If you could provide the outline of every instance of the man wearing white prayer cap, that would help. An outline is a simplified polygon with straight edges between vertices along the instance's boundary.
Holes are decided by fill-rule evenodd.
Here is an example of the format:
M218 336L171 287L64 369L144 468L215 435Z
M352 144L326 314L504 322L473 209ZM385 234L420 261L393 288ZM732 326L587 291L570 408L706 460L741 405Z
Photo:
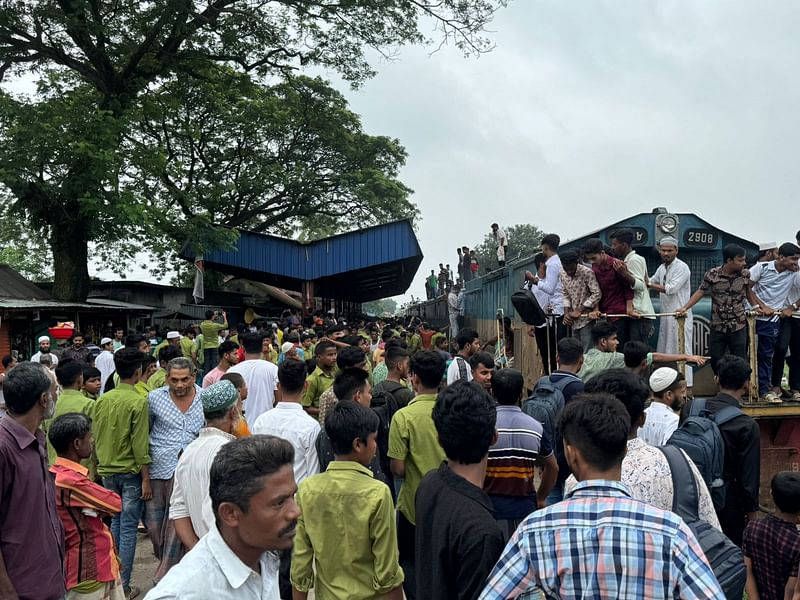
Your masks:
M58 362L58 357L50 351L51 347L51 342L49 336L43 335L38 338L39 350L38 352L31 356L30 361L38 363L42 355L50 357L54 369Z
M687 398L687 386L683 376L673 368L662 367L655 370L650 377L649 382L653 397L651 404L645 411L646 417L645 424L637 431L637 436L651 446L659 446L664 445L679 425L679 413Z
M776 259L778 255L778 246L777 242L761 242L759 245L759 251L757 259L757 262L768 262Z
M113 341L110 337L105 337L100 340L101 352L95 360L95 367L100 371L101 385L99 395L102 395L109 377L113 374L115 370L113 348Z
M649 288L659 292L660 306L659 313L673 313L687 303L691 296L691 272L687 264L678 258L678 240L674 237L668 236L659 240L658 247L662 262L653 276L649 278ZM685 349L678 348L678 322L674 316L660 316L657 352L668 354L695 354L693 347L693 314L689 309L684 322ZM693 384L693 371L691 366L687 365L686 372L686 383L690 390Z

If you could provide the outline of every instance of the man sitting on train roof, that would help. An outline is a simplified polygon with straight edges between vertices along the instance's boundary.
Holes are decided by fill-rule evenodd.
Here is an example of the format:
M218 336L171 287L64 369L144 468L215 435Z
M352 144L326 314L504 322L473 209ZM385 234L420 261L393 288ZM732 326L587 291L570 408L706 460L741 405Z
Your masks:
M584 356L584 363L577 375L585 382L599 373L608 369L625 367L625 354L616 351L619 344L616 326L601 320L592 327L592 335L594 346ZM705 357L685 354L666 354L655 352L649 352L645 359L648 366L656 362L673 362L684 361L702 366L706 361Z

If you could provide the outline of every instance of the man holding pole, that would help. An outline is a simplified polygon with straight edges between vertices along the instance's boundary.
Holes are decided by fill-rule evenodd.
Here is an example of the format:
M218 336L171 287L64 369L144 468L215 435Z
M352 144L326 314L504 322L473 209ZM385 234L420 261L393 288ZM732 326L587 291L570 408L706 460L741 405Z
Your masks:
M688 302L691 294L691 272L687 264L678 258L678 242L676 238L669 236L661 239L658 245L662 263L649 281L649 289L659 292L660 304L660 312L669 313L677 311ZM684 347L679 346L679 322L673 316L661 316L656 350L661 353L692 353L693 345L693 316L691 310L687 310L683 319ZM690 396L693 383L693 369L687 368L685 374Z

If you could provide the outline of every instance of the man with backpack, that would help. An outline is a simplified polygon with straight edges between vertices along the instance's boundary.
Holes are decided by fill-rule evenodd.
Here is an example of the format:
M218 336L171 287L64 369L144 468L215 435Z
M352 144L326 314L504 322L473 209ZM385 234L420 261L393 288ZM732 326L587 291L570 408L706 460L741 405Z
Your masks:
M747 522L753 518L758 509L760 470L760 435L758 426L754 420L740 410L741 400L751 375L751 369L746 359L733 355L726 355L720 359L717 365L717 378L720 390L717 396L706 401L704 407L715 421L724 445L724 456L722 474L724 499L717 511L723 531L737 546L741 546L743 532ZM688 415L696 414L704 401L696 399L689 404ZM732 418L720 419L721 412L731 406L739 410Z
M643 379L627 369L610 369L598 375L585 384L585 393L609 393L622 402L630 416L630 429L626 454L623 460L621 481L630 489L633 497L663 510L672 511L675 492L673 484L671 468L665 454L657 448L649 445L637 436L639 428L644 424L646 418L644 410L645 403L650 395L649 387ZM697 467L692 462L691 469L698 492L699 500L699 518L719 530L720 526L709 491ZM577 483L574 476L570 476L566 481L564 490L565 496L569 495Z
M554 485L545 499L547 506L562 500L564 481L571 472L564 455L562 438L557 426L558 419L563 408L575 395L583 391L585 385L577 375L583 364L583 347L579 340L572 338L563 338L558 342L556 359L558 368L550 375L542 377L536 384L533 394L523 405L523 412L542 423L544 432L543 436L550 441L558 464L558 474Z

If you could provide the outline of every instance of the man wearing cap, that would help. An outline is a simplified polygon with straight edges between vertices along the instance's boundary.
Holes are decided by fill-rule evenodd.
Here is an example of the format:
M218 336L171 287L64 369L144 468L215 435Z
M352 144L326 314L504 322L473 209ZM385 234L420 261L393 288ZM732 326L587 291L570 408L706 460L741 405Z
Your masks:
M102 395L108 378L115 372L113 347L114 343L111 338L105 337L100 340L101 351L95 360L95 366L100 372L100 390L98 395Z
M758 337L758 377L759 397L763 402L776 403L782 402L781 394L771 390L773 351L779 334L780 318L791 318L796 307L789 302L789 296L797 277L800 248L794 244L788 242L779 246L777 259L767 262L758 262L750 269L750 280L747 290L747 299L759 312L756 322L756 333Z
M174 484L169 507L169 517L174 523L175 531L182 543L190 550L214 525L215 519L209 494L209 479L211 465L215 456L224 445L235 438L233 434L241 417L241 401L237 390L231 382L226 380L213 383L202 391L200 397L206 424L199 432L198 437L187 446L179 458L174 477Z
M675 312L689 302L691 294L691 272L687 264L678 258L678 242L675 237L667 236L660 240L658 247L662 262L654 274L649 280L649 289L659 292L660 306L660 312L665 313ZM673 317L660 317L657 351L661 353L693 353L693 316L692 311L688 309L684 323L685 347L682 349L678 347L678 321ZM686 385L691 389L693 382L693 370L689 367L686 371Z
M49 356L53 367L57 366L58 362L58 357L53 353L51 353L51 342L49 336L43 335L38 338L39 349L40 350L30 357L30 362L39 363L42 355Z
M759 252L757 256L757 262L769 262L775 260L778 256L778 246L777 242L763 242L759 244Z
M687 399L687 385L683 375L674 369L667 367L662 367L655 370L649 378L649 383L653 396L651 404L645 411L645 423L638 431L637 436L646 443L652 446L660 446L664 445L679 425L679 413Z

